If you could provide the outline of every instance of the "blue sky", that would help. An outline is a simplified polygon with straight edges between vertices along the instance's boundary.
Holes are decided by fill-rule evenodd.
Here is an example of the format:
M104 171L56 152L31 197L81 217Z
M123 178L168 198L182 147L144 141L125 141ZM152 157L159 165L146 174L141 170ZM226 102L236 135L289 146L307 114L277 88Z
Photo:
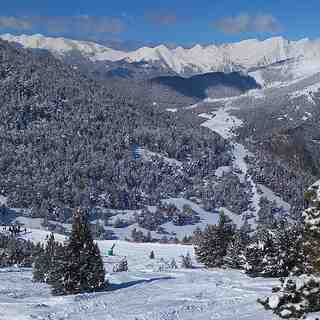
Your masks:
M28 33L26 34L38 33L96 40L129 40L160 43L159 42L187 45L195 43L229 42L249 38L265 38L277 35L281 35L291 39L297 39L305 37L316 38L320 37L320 21L319 17L320 7L320 0L299 1L295 0L218 0L163 0L159 1L147 0L136 1L132 0L89 0L1 0L0 32Z

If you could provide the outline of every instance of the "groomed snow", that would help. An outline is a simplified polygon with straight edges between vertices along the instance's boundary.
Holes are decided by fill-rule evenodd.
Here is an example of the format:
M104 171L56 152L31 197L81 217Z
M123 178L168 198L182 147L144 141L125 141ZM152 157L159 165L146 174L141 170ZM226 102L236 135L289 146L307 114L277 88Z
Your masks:
M212 102L220 102L224 105L218 109L213 115L207 114L200 114L201 117L208 119L202 125L217 133L227 140L229 140L232 146L233 164L233 168L240 173L238 174L240 181L248 180L252 188L251 206L252 208L246 212L243 212L242 217L250 216L249 223L255 228L257 215L260 209L259 203L261 196L258 192L257 186L250 175L248 175L248 167L244 157L252 155L243 145L233 141L234 134L233 130L242 125L242 121L234 116L230 115L229 111L233 109L232 104L238 97L234 98L226 98L218 100L208 99L206 101L207 103ZM238 219L240 224L246 220L244 219Z
M0 320L153 320L206 320L211 319L234 320L269 320L276 319L272 312L264 310L262 306L257 303L257 298L269 295L272 287L279 281L267 279L251 279L239 271L215 269L207 270L196 264L194 269L179 269L162 272L157 271L157 266L161 257L169 261L174 257L178 263L182 254L190 253L194 261L193 248L190 246L155 244L141 244L116 241L115 255L126 256L128 260L129 272L117 273L110 273L107 277L111 284L110 291L97 293L63 297L53 297L47 285L32 282L31 270L14 268L8 269L0 269ZM99 245L102 253L112 246L113 241L100 241ZM44 240L46 232L34 231L31 238L35 240ZM148 257L153 249L156 259L151 261ZM104 258L106 265L110 259Z

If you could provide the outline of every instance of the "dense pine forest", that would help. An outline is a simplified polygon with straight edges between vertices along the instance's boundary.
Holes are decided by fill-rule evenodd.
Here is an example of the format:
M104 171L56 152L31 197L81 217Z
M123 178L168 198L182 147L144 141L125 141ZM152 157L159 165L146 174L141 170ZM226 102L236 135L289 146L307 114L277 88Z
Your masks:
M156 108L140 88L139 92L117 86L116 82L104 84L82 74L73 68L65 65L45 52L33 52L23 49L19 49L1 40L0 47L1 100L0 121L1 153L0 173L1 177L1 194L8 197L8 207L30 208L32 217L50 216L50 219L63 221L71 216L71 209L79 205L92 208L97 206L122 209L136 209L148 204L155 204L161 198L188 193L192 194L198 180L211 175L214 170L221 166L230 164L229 144L221 137L205 128L199 127L199 120L190 114L178 115ZM135 160L132 155L132 145L137 145L158 154L153 161ZM162 156L180 161L181 167L166 161Z

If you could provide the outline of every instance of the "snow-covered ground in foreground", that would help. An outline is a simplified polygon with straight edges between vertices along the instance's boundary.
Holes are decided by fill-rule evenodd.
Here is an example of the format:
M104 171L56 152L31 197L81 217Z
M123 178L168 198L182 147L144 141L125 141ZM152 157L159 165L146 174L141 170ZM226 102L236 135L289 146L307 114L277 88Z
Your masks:
M243 217L249 216L250 217L249 221L253 228L256 224L255 220L260 209L259 203L261 196L258 192L256 183L253 180L251 176L247 174L248 172L248 168L245 157L251 154L243 145L236 142L232 141L233 135L233 130L238 127L242 125L241 120L229 114L228 111L232 109L232 102L236 99L235 97L227 99L221 99L220 102L224 103L224 106L215 111L213 115L207 114L200 114L201 117L209 119L203 123L202 126L206 127L222 136L224 138L230 141L233 148L233 168L242 173L237 174L242 182L243 181L247 178L252 187L252 193L251 204L252 208L247 212L243 212ZM211 100L211 102L215 102L217 100ZM210 102L209 98L206 102Z
M263 279L259 278L255 279L250 278L238 271L216 269L206 270L197 265L194 269L179 269L162 272L157 271L158 261L161 257L169 261L174 257L178 262L181 254L185 254L189 252L194 260L193 250L192 246L153 244L141 244L116 241L115 254L128 257L129 272L113 273L106 275L112 285L110 291L97 293L63 297L52 297L48 285L33 283L30 269L0 269L0 320L150 320L207 320L211 319L234 320L266 320L277 319L272 312L264 310L256 301L258 297L269 295L273 286L277 284L278 280ZM32 240L43 240L47 234L42 231L33 231ZM100 241L99 245L103 254L114 242L112 241ZM155 252L156 260L148 259L151 250Z

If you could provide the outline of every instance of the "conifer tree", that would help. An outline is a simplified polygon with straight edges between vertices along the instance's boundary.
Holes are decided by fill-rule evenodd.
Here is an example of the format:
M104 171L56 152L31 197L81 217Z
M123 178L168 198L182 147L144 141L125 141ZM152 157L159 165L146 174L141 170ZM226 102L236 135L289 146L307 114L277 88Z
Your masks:
M197 231L194 237L195 251L198 261L204 264L208 267L220 267L223 263L223 259L226 254L227 248L229 242L232 238L234 232L234 228L229 218L222 212L221 212L219 220L218 225L207 225L204 231Z
M226 253L226 255L224 258L224 264L229 267L231 268L238 269L242 269L245 267L246 261L245 252L247 244L248 246L249 241L249 237L247 233L243 230L239 230L234 233L234 234L231 240L228 245Z
M309 208L305 210L303 214L304 222L304 244L305 264L305 268L307 273L320 273L320 186L314 186L309 190L307 191L305 195L309 205Z
M184 256L185 255L181 255L181 268L189 269L193 268L192 260L190 255L189 252Z
M61 259L61 255L57 257L60 262L55 267L56 270L51 277L50 281L53 286L53 290L57 293L74 294L84 292L91 292L96 291L104 287L105 283L105 272L100 252L98 246L94 242L90 230L90 226L85 213L82 209L77 209L73 216L72 232L68 243L65 248L64 253L65 259ZM61 272L61 276L57 275L59 270Z
M291 232L291 236L299 239L299 243L302 243L298 250L289 252L290 260L288 261L298 260L297 269L298 273L305 272L297 277L289 277L281 281L281 286L273 289L273 294L269 297L264 298L257 300L267 309L272 309L274 313L283 318L299 318L306 315L309 312L316 312L320 311L320 279L319 277L320 267L320 193L319 186L313 186L305 194L309 208L304 211L303 216L304 220L303 227L303 238L300 234L298 237Z
M273 230L260 228L253 240L245 250L246 260L246 264L245 268L247 273L254 276L281 277L291 274L299 274L302 272L304 259L302 247L302 229L297 225L290 225L284 220L277 223L276 227Z
M35 254L33 268L33 277L34 281L41 282L45 282L49 283L48 278L54 267L55 262L56 252L61 245L57 242L55 240L53 233L51 233L44 247L39 243L35 250L37 251Z
M47 270L46 264L46 260L45 251L43 245L39 242L36 246L33 253L33 270L32 268L33 274L33 280L37 282L45 282L45 276L48 269Z

